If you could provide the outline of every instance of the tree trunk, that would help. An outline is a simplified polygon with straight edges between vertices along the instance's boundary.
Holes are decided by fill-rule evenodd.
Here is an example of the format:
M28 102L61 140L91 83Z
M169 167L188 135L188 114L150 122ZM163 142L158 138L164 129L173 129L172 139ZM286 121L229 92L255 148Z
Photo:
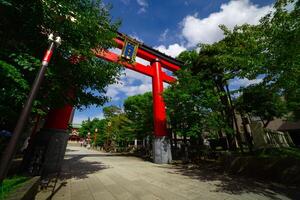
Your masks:
M246 139L250 153L251 152L253 151L253 140L250 124L249 125L250 121L249 118L248 118L244 116L242 116L243 125L246 138Z
M215 83L219 93L220 101L224 108L224 112L225 116L224 116L227 122L228 127L232 128L234 131L234 122L232 110L229 97L225 88L225 84L223 83L222 79L219 79L215 80ZM235 140L235 136L229 135L231 134L226 133L228 139L230 150L236 150L237 148L237 146Z
M236 116L235 109L233 105L232 100L228 86L228 84L226 84L226 91L228 96L231 109L232 115L234 122L236 133L236 137L238 144L238 145L240 148L242 153L244 152L243 150L243 146L241 138L241 133L240 128L238 124Z
M183 144L181 148L182 154L182 159L183 163L187 163L189 159L188 152L187 139L185 134L183 137Z

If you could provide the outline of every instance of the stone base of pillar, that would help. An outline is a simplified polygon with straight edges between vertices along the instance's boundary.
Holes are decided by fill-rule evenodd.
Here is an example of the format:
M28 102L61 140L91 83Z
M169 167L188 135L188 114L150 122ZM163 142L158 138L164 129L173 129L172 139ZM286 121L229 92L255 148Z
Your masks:
M171 147L170 141L168 137L164 136L165 137L155 137L154 141L153 142L153 159L154 163L160 164L164 164L171 163L172 160Z
M26 170L35 175L40 174L38 175L46 176L53 173L59 172L63 161L69 135L66 131L62 130L49 129L45 129L38 132L34 141L32 152L30 152L30 158L29 165Z

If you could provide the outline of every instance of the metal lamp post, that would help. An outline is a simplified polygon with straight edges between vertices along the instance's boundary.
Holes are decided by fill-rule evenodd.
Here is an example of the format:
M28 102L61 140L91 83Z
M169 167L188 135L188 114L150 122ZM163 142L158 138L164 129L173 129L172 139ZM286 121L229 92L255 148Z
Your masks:
M54 37L54 35L50 34L48 38L48 39L50 43L49 47L46 52L42 61L42 65L37 75L33 84L30 92L27 98L27 100L23 107L23 108L18 120L12 136L4 152L3 152L0 164L0 185L6 176L9 167L16 151L16 147L18 143L21 134L27 121L27 119L30 113L32 108L32 104L36 96L42 82L43 81L46 70L51 58L55 47L58 47L61 43L61 38L58 36Z

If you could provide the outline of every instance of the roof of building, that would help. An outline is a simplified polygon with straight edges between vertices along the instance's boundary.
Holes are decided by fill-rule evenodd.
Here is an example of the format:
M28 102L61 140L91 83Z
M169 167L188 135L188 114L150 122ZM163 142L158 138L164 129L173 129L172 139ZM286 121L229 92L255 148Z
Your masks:
M278 129L280 131L289 131L296 130L300 130L300 120L296 122L286 122L281 125Z

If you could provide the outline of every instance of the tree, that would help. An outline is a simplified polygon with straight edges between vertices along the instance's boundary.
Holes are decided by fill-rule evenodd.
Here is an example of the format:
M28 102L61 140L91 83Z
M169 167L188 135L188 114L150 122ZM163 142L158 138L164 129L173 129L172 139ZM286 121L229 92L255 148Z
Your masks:
M112 105L113 106L108 106L103 108L104 117L108 119L109 119L122 113L122 111L119 107Z
M253 85L243 89L242 91L242 95L238 98L237 102L237 106L240 113L247 113L260 118L264 126L267 127L270 121L271 121L275 118L282 118L287 111L285 102L283 98L279 94L275 92L267 86L262 83L261 84Z
M131 127L132 121L128 119L125 113L122 113L109 118L109 124L106 128L107 138L108 138L116 143L120 147L127 147L129 143L133 141L136 137L136 133L134 131Z
M83 138L86 138L88 134L91 130L92 126L92 123L90 119L88 117L88 120L84 121L82 121L81 127L79 129L79 136Z
M72 1L66 0L60 1L52 0L38 1L2 0L0 3L0 69L1 86L0 105L0 112L8 115L0 115L0 121L1 129L6 129L11 130L14 125L20 109L29 91L31 85L40 65L40 61L47 46L47 34L51 32L59 34L62 38L62 44L55 52L47 71L46 76L38 97L34 104L33 112L41 114L45 114L49 108L58 107L66 103L70 103L77 107L93 104L101 105L109 99L104 95L105 87L109 84L114 83L119 74L120 69L118 65L110 63L94 57L92 49L98 48L106 49L115 45L112 38L116 36L116 31L118 27L119 23L112 23L109 14L109 7L104 5L101 1L77 0Z
M93 120L88 119L88 120L82 122L82 126L79 130L80 136L86 138L88 137L88 133L90 133L90 137L93 144L95 144L99 146L103 146L108 151L117 147L127 147L129 143L133 141L136 137L136 132L132 127L132 122L123 111L119 108L115 106L108 106L103 108L105 118L103 119L94 118Z
M152 135L153 131L153 117L152 98L152 94L149 92L146 93L129 97L124 101L124 111L129 120L131 121L130 128L134 131L137 138L142 139L149 135Z
M259 66L263 64L264 56L260 53L264 50L260 42L260 29L256 26L248 25L244 25L234 27L233 31L220 24L220 27L223 31L224 35L224 39L213 44L199 44L199 52L194 51L186 51L179 55L178 59L182 60L185 64L184 68L176 73L178 80L177 84L173 84L170 90L166 94L167 107L177 109L177 112L172 110L173 114L169 113L172 120L177 120L181 123L180 128L183 133L189 136L200 136L206 132L219 133L219 135L226 134L233 149L235 146L235 135L240 142L240 134L235 115L235 106L232 101L232 92L228 89L229 81L235 78L245 78L254 79L264 71ZM236 134L233 134L235 129Z
M218 134L220 130L226 131L226 124L223 122L221 113L219 112L221 108L219 99L214 88L214 83L210 80L208 80L198 74L194 75L189 69L184 69L176 72L178 83L174 84L164 92L164 96L167 108L167 112L170 119L171 126L174 133L183 136L188 136L194 138L198 138L202 139L202 134L207 132L211 133L211 137ZM185 52L186 56L189 53Z
M107 124L107 120L105 119L101 119L95 118L92 120L88 119L88 120L82 122L81 128L79 130L79 136L83 138L87 138L88 137L88 133L90 133L90 137L93 144L100 146L103 146L107 138L106 136L106 132L105 132Z
M299 71L300 55L300 0L279 0L275 3L274 12L269 14L262 19L261 22L260 28L263 34L265 51L263 52L265 55L266 76L264 79L271 87L283 96L284 96L289 110L292 111L296 118L300 118L299 112L300 102L299 104L300 84L300 75Z

